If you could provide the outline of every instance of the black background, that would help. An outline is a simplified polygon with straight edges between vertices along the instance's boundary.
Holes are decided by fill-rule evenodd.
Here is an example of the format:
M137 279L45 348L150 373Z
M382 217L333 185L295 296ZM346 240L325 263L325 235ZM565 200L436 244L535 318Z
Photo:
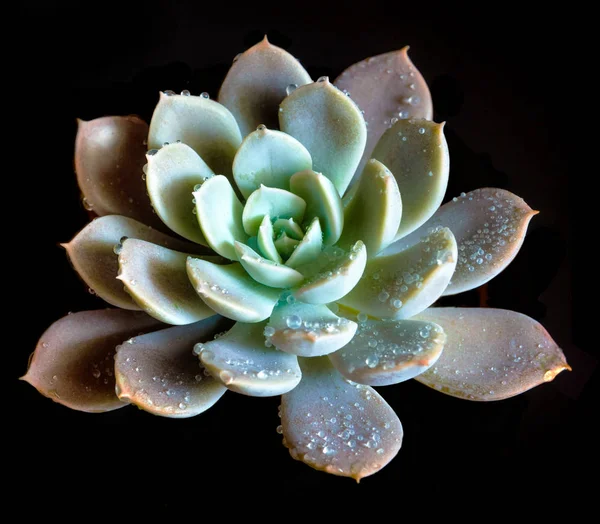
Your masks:
M5 198L15 201L8 218L8 295L16 307L5 329L19 333L6 350L10 364L3 369L13 423L3 429L11 442L6 451L17 458L19 469L7 469L15 504L26 515L39 508L50 517L85 508L83 517L121 508L182 511L201 519L219 494L227 498L219 516L226 518L236 501L256 492L256 503L247 507L249 518L281 518L293 508L330 502L401 517L411 508L423 519L441 496L448 513L461 518L473 507L486 501L489 510L516 510L519 503L541 512L545 507L577 514L588 503L587 490L594 483L581 478L590 469L595 479L597 409L591 400L598 387L590 380L599 356L589 300L593 283L593 262L585 244L594 229L584 228L584 211L596 196L584 180L594 175L594 149L582 146L593 105L581 88L589 81L580 29L587 16L549 9L529 16L505 5L481 11L448 6L441 11L431 4L393 7L367 2L359 6L294 3L209 6L203 2L70 4L57 2L30 2L19 9L19 38L9 54L17 59L14 87L3 98L10 111L17 111L17 166L5 169ZM432 89L436 121L446 120L452 172L448 198L479 187L496 186L515 192L541 213L533 219L525 245L512 265L489 285L489 306L517 310L541 321L561 346L575 371L517 397L496 403L472 403L448 397L413 381L379 390L400 416L406 434L401 452L385 469L357 485L353 481L317 472L290 458L276 432L278 398L255 399L229 393L210 411L189 420L162 419L130 407L100 416L76 412L53 403L16 378L25 373L28 356L45 328L67 312L106 307L77 278L58 243L68 241L87 221L73 173L72 157L77 117L88 119L114 114L139 114L149 122L160 89L207 91L214 98L234 56L261 39L266 32L270 40L298 57L313 78L328 74L332 80L346 67L366 57L411 45L410 55ZM478 306L479 296L473 291L447 303Z

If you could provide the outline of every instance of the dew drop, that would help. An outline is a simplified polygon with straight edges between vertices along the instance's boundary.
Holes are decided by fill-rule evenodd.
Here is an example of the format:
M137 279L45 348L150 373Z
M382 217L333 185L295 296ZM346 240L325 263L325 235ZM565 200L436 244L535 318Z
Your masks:
M381 302L386 302L389 298L389 293L385 291L381 291L378 296L378 300Z
M295 91L298 87L298 85L294 83L290 84L286 87L286 93L288 96Z
M210 99L210 95L206 92L202 92L200 96L202 97L200 98L206 99Z
M296 329L300 328L302 324L302 320L300 316L295 314L291 315L286 318L286 322L287 326L291 329Z
M181 93L182 96L190 96L191 94L189 90L182 90Z
M222 382L226 385L228 385L232 383L234 379L234 376L228 371L224 370L219 373L219 377Z
M370 368L374 368L378 365L379 361L378 357L374 355L371 355L367 357L365 361L366 365ZM370 342L369 340L369 345L370 345L371 340ZM371 347L373 347L374 346L369 346Z

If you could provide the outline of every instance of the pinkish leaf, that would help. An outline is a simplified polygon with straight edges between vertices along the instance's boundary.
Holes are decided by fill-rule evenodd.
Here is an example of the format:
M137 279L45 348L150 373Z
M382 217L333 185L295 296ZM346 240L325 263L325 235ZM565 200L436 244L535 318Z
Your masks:
M329 354L329 358L336 369L347 378L355 382L376 386L392 385L408 380L424 372L438 360L444 347L445 335L440 326L430 322L411 320L368 320L359 322L356 334L349 343L334 353Z
M361 173L375 146L385 130L395 123L398 119L416 118L433 119L433 110L431 96L425 80L408 57L408 45L400 50L368 58L349 67L333 82L338 88L347 92L364 113L365 120L368 125L368 135L366 147L360 164L356 172Z
M311 78L302 66L291 54L276 46L271 45L265 36L263 40L240 55L234 61L221 87L218 98L219 102L229 109L236 119L243 137L256 129L258 125L263 124L272 129L278 129L278 105L287 96L286 87L304 85L311 82Z
M153 212L143 178L143 167L146 163L148 125L136 116L109 116L88 121L78 120L78 129L75 148L75 167L78 183L85 199L84 205L98 215L118 214L133 218L155 227L165 229L163 224Z
M290 392L282 396L281 417L284 444L289 448L291 456L316 469L336 475L352 477L357 480L375 473L385 466L400 450L403 434L402 426L396 414L380 395L370 387L349 382L333 368L327 357L299 358L303 377L299 385Z
M470 290L483 284L495 277L515 258L524 240L529 222L537 212L531 209L523 199L505 190L492 188L482 188L460 196L442 206L429 220L413 233L389 246L381 255L386 255L399 252L414 244L433 227L448 227L455 235L458 246L458 260L455 272L443 295L451 295Z
M131 337L160 328L162 324L144 313L114 309L105 309L70 314L53 323L42 335L31 358L28 372L21 378L36 388L39 392L57 402L73 409L89 412L102 412L114 410L127 405L115 395L114 361L115 349L118 344Z
M525 315L508 310L475 308L430 308L414 318L440 324L446 334L446 341L442 355L434 366L415 379L448 395L471 400L482 401L500 400L520 394L540 384L553 380L557 374L566 369L570 370L563 353L542 325Z
M115 359L115 372L117 384L117 393L120 399L131 402L140 408L156 415L174 418L183 418L195 416L210 408L227 390L223 385L205 373L193 351L194 343L210 341L218 333L228 329L232 322L217 315L189 325L173 327L129 340L118 347Z
M125 290L121 281L117 280L118 270L118 257L116 253L120 248L120 242L123 237L141 239L165 247L191 252L201 253L202 247L172 238L131 218L117 215L109 215L95 219L87 225L68 243L63 245L75 269L84 281L96 294L109 303L120 308L135 310L141 309Z

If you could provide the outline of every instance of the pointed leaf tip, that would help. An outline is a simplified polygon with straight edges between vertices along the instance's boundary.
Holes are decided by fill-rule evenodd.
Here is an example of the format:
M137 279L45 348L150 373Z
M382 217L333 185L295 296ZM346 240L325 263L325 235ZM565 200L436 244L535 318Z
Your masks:
M408 119L398 121L381 136L372 153L372 157L384 164L395 176L403 202L402 217L396 237L400 238L412 232L428 220L441 205L447 187L450 161L447 143L443 131L443 125L422 119Z
M131 218L117 215L107 215L96 219L86 225L69 243L60 245L66 249L70 261L79 275L89 287L101 298L113 305L121 308L134 310L141 309L125 290L121 281L116 278L118 274L118 258L117 254L121 248L121 240L125 237L148 241L160 246L193 252L199 252L200 246L195 245L172 238Z
M40 393L69 408L87 412L102 412L114 410L127 405L115 395L114 359L116 346L142 332L150 332L160 328L162 324L144 313L117 309L106 309L69 314L53 323L42 335L31 358L28 370L22 379L36 388Z
M442 206L429 220L413 233L389 246L384 255L403 250L417 242L420 237L433 227L449 227L456 237L459 251L456 271L443 295L450 295L470 290L487 282L504 270L516 256L524 240L529 222L538 212L531 209L523 199L505 190L492 188L481 188L457 197Z
M249 135L259 124L263 124L272 129L278 128L277 113L279 104L287 95L286 88L291 85L300 86L311 82L310 76L296 59L286 51L269 43L266 34L262 41L252 47L237 57L223 82L218 96L219 102L229 109L236 118L243 136Z
M409 45L399 50L368 58L347 68L334 82L338 88L348 93L364 113L364 117L368 127L368 138L364 153L356 174L361 173L364 166L371 156L373 149L384 132L398 120L412 118L432 120L433 114L432 99L426 82L408 56Z
M542 325L525 315L513 311L484 308L430 308L415 318L433 322L442 326L447 338L442 356L432 368L416 378L419 382L451 396L478 401L502 400L519 394L545 382L553 380L557 374L564 370L570 370L563 353Z
M400 421L392 409L378 393L370 387L346 381L332 366L326 356L300 360L303 378L299 385L290 392L282 396L281 411L282 432L285 438L284 443L289 449L291 456L315 469L336 475L351 477L358 481L377 472L393 459L401 447L403 432Z

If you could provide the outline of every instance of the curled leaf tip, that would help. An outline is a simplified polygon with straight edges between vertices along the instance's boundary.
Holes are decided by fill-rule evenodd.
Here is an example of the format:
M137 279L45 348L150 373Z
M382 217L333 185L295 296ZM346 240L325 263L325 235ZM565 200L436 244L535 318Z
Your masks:
M557 375L566 370L568 371L572 371L571 366L566 363L558 366L545 372L543 378L543 382L550 382L554 380Z

